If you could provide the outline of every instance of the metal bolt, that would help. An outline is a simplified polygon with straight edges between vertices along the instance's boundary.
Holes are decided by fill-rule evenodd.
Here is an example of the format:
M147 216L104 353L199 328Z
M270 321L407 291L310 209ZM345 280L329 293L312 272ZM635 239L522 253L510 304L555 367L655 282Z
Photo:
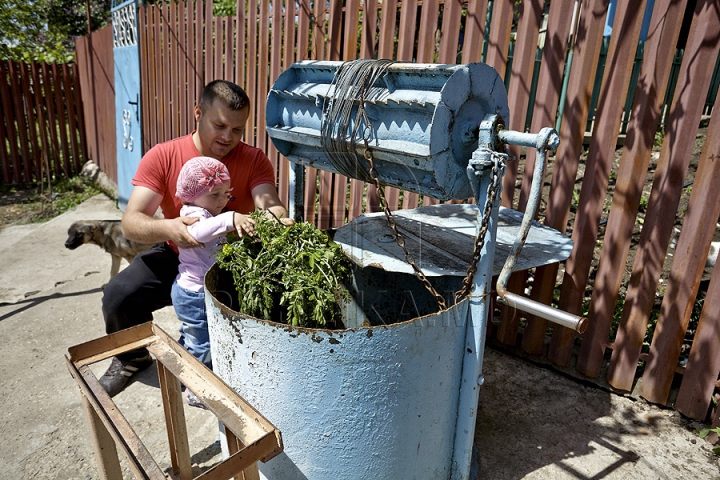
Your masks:
M481 374L478 378L477 382L480 386L484 384L485 380L484 376L482 375Z

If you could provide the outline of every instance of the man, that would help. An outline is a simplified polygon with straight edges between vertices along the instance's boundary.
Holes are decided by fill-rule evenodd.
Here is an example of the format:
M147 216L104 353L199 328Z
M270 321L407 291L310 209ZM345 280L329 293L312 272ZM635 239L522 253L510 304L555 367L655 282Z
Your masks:
M153 320L152 312L171 304L170 294L173 281L178 273L178 248L190 248L202 246L187 232L187 226L195 222L198 218L180 217L179 213L182 203L175 195L178 175L184 164L193 157L208 156L224 162L230 173L232 192L227 208L245 214L256 209L269 210L279 218L287 217L287 211L279 199L275 186L274 168L263 152L242 142L241 138L250 112L248 96L238 85L217 79L203 89L199 104L194 109L197 128L193 133L153 147L142 159L132 182L134 187L122 220L123 232L129 239L144 243L155 243L154 247L139 256L107 284L103 298L103 312L108 334ZM116 356L99 382L112 397L122 391L134 374L152 364L152 359L145 348ZM159 206L163 212L163 219L153 217Z

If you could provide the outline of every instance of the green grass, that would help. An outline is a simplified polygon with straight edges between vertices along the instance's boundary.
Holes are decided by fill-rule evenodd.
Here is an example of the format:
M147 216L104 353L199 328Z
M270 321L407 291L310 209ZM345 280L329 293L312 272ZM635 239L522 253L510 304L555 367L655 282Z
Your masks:
M75 207L95 195L102 194L110 195L90 180L82 177L77 176L72 178L63 177L54 180L49 186L37 184L0 185L0 226L4 226L16 224L39 223L47 221Z

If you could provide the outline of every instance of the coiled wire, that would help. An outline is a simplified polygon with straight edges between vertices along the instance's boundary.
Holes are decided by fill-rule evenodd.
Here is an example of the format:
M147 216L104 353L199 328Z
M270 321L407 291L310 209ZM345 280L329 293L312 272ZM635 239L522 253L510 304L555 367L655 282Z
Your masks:
M356 154L357 142L360 139L364 148L372 135L372 126L365 111L365 101L385 91L383 87L374 87L376 81L383 76L394 62L390 60L368 60L362 59L343 63L336 72L323 104L323 114L321 122L321 147L336 170L349 178L354 178L367 182L372 182L368 166L364 159Z

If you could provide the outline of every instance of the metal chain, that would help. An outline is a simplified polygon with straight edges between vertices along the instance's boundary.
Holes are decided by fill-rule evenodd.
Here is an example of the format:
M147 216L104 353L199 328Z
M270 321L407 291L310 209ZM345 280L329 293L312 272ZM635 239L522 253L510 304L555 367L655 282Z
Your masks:
M410 253L405 244L405 238L398 230L397 223L388 206L384 193L384 189L379 180L379 176L374 164L372 152L368 146L366 139L365 142L364 156L369 164L369 172L377 191L381 206L386 216L388 223L394 234L397 245L400 246L404 253L406 262L413 268L416 277L421 281L428 291L432 294L441 310L445 310L447 308L445 300L436 290L415 262L414 256Z
M455 295L456 302L460 300L471 293L474 276L477 271L477 265L481 256L481 251L485 243L486 236L489 226L493 205L496 197L500 190L502 176L506 167L506 159L510 156L484 148L482 152L490 155L493 162L491 182L488 186L486 199L483 210L482 219L479 228L480 229L476 238L473 257L466 276L463 280L461 289Z
M405 237L398 231L397 223L388 206L369 144L372 133L372 126L365 110L366 97L378 78L383 75L394 62L386 60L358 60L347 63L334 76L335 92L327 109L323 106L323 125L321 137L321 144L331 162L339 172L347 176L367 181L372 180L377 190L381 205L391 228L394 233L396 242L403 250L407 263L413 268L415 275L433 296L441 310L447 309L445 300L435 289L417 265L414 258L405 245ZM364 157L367 161L369 177L356 167L356 134L361 125L364 125L361 137L364 144ZM353 130L351 126L352 108L357 104ZM349 135L350 142L346 141Z

